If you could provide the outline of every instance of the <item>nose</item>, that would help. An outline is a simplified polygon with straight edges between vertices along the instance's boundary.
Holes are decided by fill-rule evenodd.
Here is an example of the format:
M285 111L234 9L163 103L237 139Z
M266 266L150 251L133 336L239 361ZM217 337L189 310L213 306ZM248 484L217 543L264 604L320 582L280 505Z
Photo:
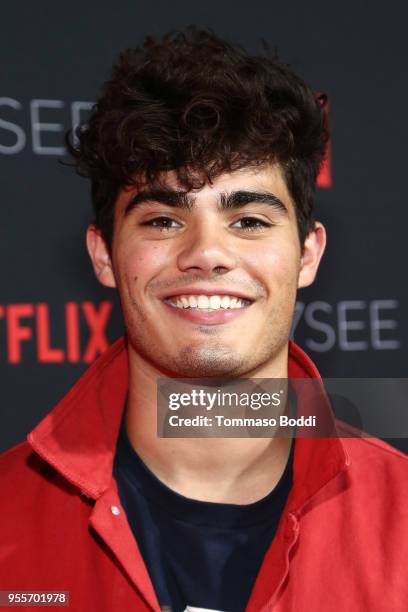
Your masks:
M233 252L230 244L222 229L213 218L206 221L208 222L201 222L187 233L177 259L178 268L182 271L198 271L210 274L214 272L219 273L225 273L233 269L237 263L237 257Z

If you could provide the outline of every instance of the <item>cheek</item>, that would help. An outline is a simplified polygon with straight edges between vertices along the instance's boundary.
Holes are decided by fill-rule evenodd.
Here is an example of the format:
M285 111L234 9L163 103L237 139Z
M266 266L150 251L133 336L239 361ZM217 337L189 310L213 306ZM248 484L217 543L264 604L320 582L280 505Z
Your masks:
M129 244L118 251L116 256L119 272L122 278L137 280L142 285L147 283L158 274L160 270L168 264L168 257L165 249L161 249L158 244L148 244L140 242L139 243Z
M286 284L291 284L297 282L297 278L300 258L300 254L297 248L295 248L292 242L289 244L283 240L276 239L269 244L263 243L259 245L256 249L248 249L248 251L243 257L243 264L247 266L251 274L257 277L266 286L270 285L281 284L282 280Z

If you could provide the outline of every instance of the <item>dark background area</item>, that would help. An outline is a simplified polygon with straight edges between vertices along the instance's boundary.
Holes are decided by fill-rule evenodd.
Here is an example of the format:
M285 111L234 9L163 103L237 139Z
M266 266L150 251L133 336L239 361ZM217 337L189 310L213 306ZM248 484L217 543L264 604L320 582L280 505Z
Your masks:
M122 48L140 43L146 34L159 34L191 24L210 27L218 34L257 52L261 37L278 48L280 57L292 66L315 90L328 93L330 104L332 187L317 192L317 216L327 227L330 241L315 286L299 292L294 338L310 355L325 377L405 377L407 368L407 291L404 248L408 218L406 202L406 140L408 136L406 62L408 8L401 3L314 2L257 0L240 5L235 2L132 2L33 2L17 0L2 7L0 46L1 67L0 116L0 187L2 214L0 233L2 272L0 310L1 422L0 451L16 443L48 412L89 365L82 360L91 334L82 304L89 301L97 311L104 300L113 303L107 326L107 340L114 341L123 331L116 295L96 283L86 254L84 232L92 217L88 182L77 177L72 169L60 164L63 133L79 115L85 121L87 105L96 100L99 87L108 76L112 62ZM70 302L78 313L78 326L71 324L69 333L79 339L79 356L68 356L66 306ZM39 357L39 341L61 350L62 360L53 364ZM406 450L408 441L400 438L393 443ZM28 338L15 342L23 327Z

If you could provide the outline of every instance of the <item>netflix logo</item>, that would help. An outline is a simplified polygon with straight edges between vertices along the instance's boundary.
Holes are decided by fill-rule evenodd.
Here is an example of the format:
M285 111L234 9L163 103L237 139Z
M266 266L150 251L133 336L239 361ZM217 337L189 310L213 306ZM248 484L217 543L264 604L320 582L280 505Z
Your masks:
M110 342L107 337L106 332L113 305L111 301L104 301L99 304L95 304L89 301L79 302L69 302L64 304L58 313L52 312L49 303L22 303L0 306L0 321L4 322L1 344L1 359L5 359L9 364L21 364L24 359L24 349L30 345L30 352L34 351L36 360L41 363L90 363L109 346ZM63 341L58 344L52 337L51 328L56 329L59 337L63 336Z
M317 187L326 189L332 187L332 183L331 160L331 149L330 142L327 146L326 155L320 170L317 180Z
M332 188L332 179L331 156L331 143L330 139L326 146L325 158L321 167L320 172L317 178L317 187L324 188ZM326 116L327 124L329 127L330 119L329 104L327 104L324 109Z

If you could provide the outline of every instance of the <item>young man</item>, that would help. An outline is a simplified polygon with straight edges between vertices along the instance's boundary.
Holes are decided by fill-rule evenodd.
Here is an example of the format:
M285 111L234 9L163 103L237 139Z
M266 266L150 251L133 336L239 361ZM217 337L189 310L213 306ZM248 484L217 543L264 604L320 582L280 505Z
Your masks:
M54 410L30 433L27 440L2 456L1 590L69 591L71 610L86 611L212 610L226 612L297 611L401 611L407 608L408 590L405 572L407 519L407 465L405 456L378 440L343 437L319 438L161 438L157 436L157 378L319 378L312 361L289 338L297 289L313 283L325 245L325 228L313 219L314 188L327 140L322 99L316 96L288 67L269 57L254 57L206 32L190 30L123 52L86 127L79 132L79 148L71 149L80 172L90 177L96 218L87 233L87 246L97 278L104 285L119 290L127 336L114 344L85 374ZM297 398L298 412L302 412L302 397Z

